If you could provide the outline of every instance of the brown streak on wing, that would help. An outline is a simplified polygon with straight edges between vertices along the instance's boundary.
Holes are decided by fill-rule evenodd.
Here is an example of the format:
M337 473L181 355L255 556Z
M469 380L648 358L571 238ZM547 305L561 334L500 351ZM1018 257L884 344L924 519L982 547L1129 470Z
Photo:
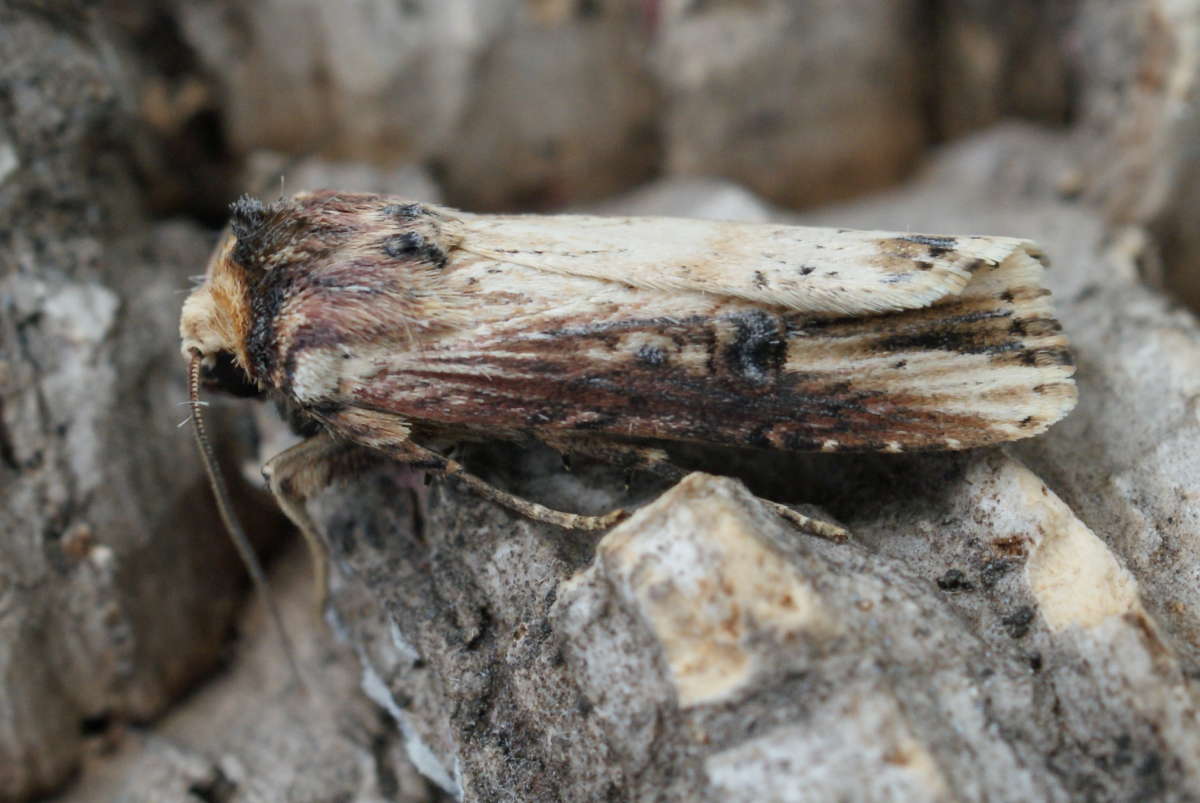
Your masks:
M546 326L535 336L515 336L462 353L434 348L409 369L385 376L356 392L357 403L391 409L403 415L482 430L522 427L529 431L574 431L800 450L915 450L973 446L1013 439L1022 425L1032 434L1049 424L1025 410L1038 395L1026 381L995 381L1008 368L1063 364L1070 358L1060 340L1013 331L1011 312L971 299L957 299L938 308L881 316L823 320L794 315L772 315L753 307L738 315L673 321L631 319L601 324L564 320ZM972 357L992 384L976 388L953 377ZM971 409L974 401L1012 408L1005 427ZM1042 395L1069 392L1068 370L1060 383L1044 382ZM879 360L904 356L909 369L878 366ZM662 344L656 352L633 348L642 338ZM702 350L703 362L681 360L686 349Z

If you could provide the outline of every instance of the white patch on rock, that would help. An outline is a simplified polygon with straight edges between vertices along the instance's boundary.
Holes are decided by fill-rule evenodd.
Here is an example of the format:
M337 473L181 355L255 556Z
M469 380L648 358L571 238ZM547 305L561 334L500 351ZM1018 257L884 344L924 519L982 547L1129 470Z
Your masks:
M19 158L13 145L8 142L0 142L0 185L20 166Z
M1009 460L997 471L995 498L1004 502L993 513L1000 528L1010 525L1028 535L1032 545L1025 569L1030 590L1037 601L1040 613L1050 631L1057 632L1072 626L1092 628L1112 617L1140 610L1136 581L1104 543L1034 474L1018 462ZM1014 512L1020 517L1020 522L1012 522Z
M751 684L767 662L755 645L792 643L804 639L826 639L836 631L833 620L821 609L819 597L808 581L764 533L764 526L739 497L749 494L734 481L694 473L613 531L600 544L597 551L605 573L629 607L637 612L661 645L680 705L685 708L727 699Z
M361 686L364 692L373 702L387 710L396 722L403 735L405 748L409 758L420 772L449 794L461 800L462 790L458 782L444 766L439 758L419 736L411 726L405 713L396 702L386 684L368 663L364 662Z
M120 304L120 300L116 293L101 284L68 284L57 289L45 300L44 310L48 318L48 330L75 343L100 343L107 337L115 321Z
M729 802L770 800L782 803L806 803L832 799L855 800L941 800L950 798L947 780L935 760L916 737L902 708L891 692L869 683L841 689L838 696L822 705L803 727L782 727L707 757L704 768L715 793L714 798Z

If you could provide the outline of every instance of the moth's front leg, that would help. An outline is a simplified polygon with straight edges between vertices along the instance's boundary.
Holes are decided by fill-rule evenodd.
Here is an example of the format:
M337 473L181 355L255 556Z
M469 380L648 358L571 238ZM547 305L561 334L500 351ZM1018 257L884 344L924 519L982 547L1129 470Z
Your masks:
M309 497L329 484L341 455L354 447L338 441L323 432L289 448L270 459L263 468L263 474L278 504L288 518L301 531L309 550L313 566L318 611L323 611L327 600L329 561L328 550L307 510L306 502Z

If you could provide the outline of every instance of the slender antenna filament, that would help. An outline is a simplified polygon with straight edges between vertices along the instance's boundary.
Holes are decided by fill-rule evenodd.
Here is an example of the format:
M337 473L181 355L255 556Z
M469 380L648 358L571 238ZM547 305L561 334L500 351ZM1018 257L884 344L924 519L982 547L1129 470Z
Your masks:
M192 409L191 418L196 439L221 518L251 578L257 592L263 600L279 634L282 646L294 675L304 686L293 644L284 626L281 614L270 591L265 573L252 546L241 527L234 513L229 493L214 450L208 437L202 408L208 404L199 399L199 392L202 358L198 352L193 352L189 365L189 403Z

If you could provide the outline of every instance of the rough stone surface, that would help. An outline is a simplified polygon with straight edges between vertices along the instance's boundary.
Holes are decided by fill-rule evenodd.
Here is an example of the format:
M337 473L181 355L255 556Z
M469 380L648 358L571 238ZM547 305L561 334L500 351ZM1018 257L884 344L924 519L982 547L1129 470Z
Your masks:
M331 4L315 0L251 3L189 0L178 4L184 35L218 83L226 111L225 126L233 148L242 154L260 148L375 161L423 161L437 165L450 201L479 209L555 206L579 198L595 198L630 186L651 175L657 163L656 92L647 67L645 36L638 31L636 9L573 9L567 4L512 0Z
M1048 124L1065 124L1071 117L1078 72L1076 58L1084 55L1070 45L1079 21L1088 19L1097 5L1070 0L1047 3L1036 0L977 0L939 5L933 30L924 28L931 49L927 54L928 88L935 137L950 140L978 130L1006 117L1018 116Z
M131 88L156 76L134 73L138 53L123 50L122 36L70 4L45 4L38 14L0 7L0 246L0 799L23 799L63 785L95 743L154 717L213 670L226 652L229 629L245 585L239 563L214 514L189 429L179 429L186 389L178 347L178 310L190 276L201 272L216 236L188 222L152 222L147 211L160 204L156 193L138 188L155 155L168 152L168 139L147 127ZM210 411L223 459L233 464L250 455L248 421L227 415L234 408L217 398ZM246 527L264 546L283 533L282 520L267 497L238 486ZM395 176L372 170L375 185L415 195L433 187L412 168ZM324 168L335 182L347 178L345 166Z
M656 126L659 99L645 60L645 39L617 22L584 20L549 24L525 24L507 32L494 42L480 66L469 109L456 133L438 154L438 162L448 199L481 211L501 211L513 208L553 209L573 200L602 197L624 189L653 175L660 159Z
M333 7L317 2L203 0L173 4L174 14L125 13L127 27L143 41L165 40L197 62L170 79L139 83L147 120L165 133L217 127L237 155L264 148L386 163L409 159L437 166L451 201L475 209L538 208L590 200L637 185L656 172L728 177L781 204L807 207L886 186L909 173L931 142L960 137L1009 116L1065 126L1079 120L1077 145L1091 156L1070 184L1104 206L1111 221L1152 225L1168 254L1173 288L1187 288L1196 245L1189 212L1195 205L1189 143L1196 135L1194 88L1200 21L1186 0L924 3L654 0L474 0L363 2ZM180 146L149 159L159 167L175 153L197 156L196 138L172 137ZM188 176L193 187L225 169L213 159L202 159L205 170ZM11 168L14 156L0 137L0 174Z
M288 632L294 636L302 683L291 671L260 599L241 617L241 644L234 664L151 728L130 728L117 739L109 737L91 742L81 783L60 798L61 803L118 800L129 803L194 803L198 800L219 800L228 803L281 800L291 803L324 803L335 800L351 803L418 803L440 799L404 755L399 736L384 713L357 689L362 676L358 660L347 645L329 638L313 607L311 572L301 548L293 549L271 578Z
M273 192L280 195L324 189L335 189L343 191L398 195L418 201L442 203L441 189L424 169L410 164L384 170L367 162L310 158L295 160L276 152L256 150L248 160L242 182L243 186L259 188L259 194L270 197Z
M473 62L518 4L512 0L486 3L458 0L433 3L375 1L347 4L284 0L248 3L206 0L175 4L182 35L217 82L225 117L224 126L234 150L244 153L261 148L353 158L400 159L426 155L453 132L469 98Z
M1083 158L1076 184L1114 225L1131 224L1149 228L1155 234L1154 247L1146 257L1147 280L1170 288L1194 308L1200 308L1200 234L1195 224L1200 196L1200 171L1193 146L1200 134L1200 116L1196 112L1200 74L1200 15L1192 2L1172 0L1153 0L1139 3L1111 2L1085 3L1076 27L1078 71L1082 76L1079 101L1081 120L1075 131ZM1165 263L1165 274L1154 270L1160 259Z
M730 0L716 3L664 3L655 55L656 72L663 86L665 151L669 171L686 174L717 175L740 181L758 193L782 204L805 205L843 198L891 183L910 169L928 135L921 111L921 46L913 44L924 40L915 2L742 3Z
M153 716L215 662L241 584L232 552L214 533L200 471L188 434L175 428L185 394L175 343L179 291L211 245L209 236L184 223L149 226L128 161L112 136L134 119L119 90L127 77L86 17L48 3L39 15L0 9L0 50L4 177L0 181L0 690L0 798L21 798L60 785L79 761L84 735L113 723ZM260 535L273 532L269 514L251 516ZM64 18L76 20L75 36L63 35Z
M1073 800L1085 793L1101 799L1144 799L1170 788L1196 788L1195 705L1182 666L1138 601L1135 580L1105 545L1027 468L998 452L941 467L961 490L946 510L899 501L857 545L837 546L796 533L733 481L695 474L599 541L590 563L586 547L453 494L438 496L419 539L404 527L379 534L379 517L334 512L343 565L384 603L391 623L372 626L369 685L395 712L418 765L449 790L470 799L518 798L716 800L912 799ZM397 494L395 470L380 468L354 494L377 505ZM869 540L891 536L910 548L877 549Z

